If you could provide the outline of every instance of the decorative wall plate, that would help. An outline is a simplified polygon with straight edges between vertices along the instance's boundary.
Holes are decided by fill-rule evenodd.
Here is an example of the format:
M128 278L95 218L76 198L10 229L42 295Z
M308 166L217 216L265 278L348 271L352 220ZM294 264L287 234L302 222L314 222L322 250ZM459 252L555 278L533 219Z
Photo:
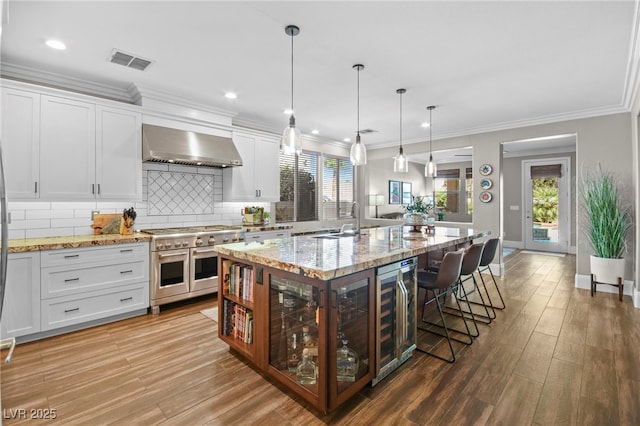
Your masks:
M491 165L487 164L483 164L480 168L479 170L481 175L486 176L491 174L493 170L493 168Z
M488 178L483 178L480 182L480 186L482 189L487 190L491 188L493 184L492 180Z
M481 202L486 203L490 202L492 199L493 198L492 193L487 191L484 191L480 193L479 198Z

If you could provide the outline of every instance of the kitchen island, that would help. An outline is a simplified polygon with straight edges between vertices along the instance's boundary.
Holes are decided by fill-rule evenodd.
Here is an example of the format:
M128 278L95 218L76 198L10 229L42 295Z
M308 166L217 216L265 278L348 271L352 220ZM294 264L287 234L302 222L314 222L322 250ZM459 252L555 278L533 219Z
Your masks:
M331 234L302 236L248 243L234 243L217 246L220 276L223 282L219 298L219 336L235 352L241 355L269 377L279 382L325 413L339 406L373 380L379 372L383 356L381 349L383 336L389 336L390 340L406 340L409 333L382 333L381 328L397 328L404 320L385 321L386 311L381 309L384 299L380 285L376 285L377 267L403 261L411 262L431 251L453 247L487 236L489 232L452 228L436 228L435 234L411 233L410 227L392 226L363 230L360 235ZM405 296L390 292L392 311L404 312L406 316L412 315L405 289ZM310 361L316 373L310 378L298 369Z

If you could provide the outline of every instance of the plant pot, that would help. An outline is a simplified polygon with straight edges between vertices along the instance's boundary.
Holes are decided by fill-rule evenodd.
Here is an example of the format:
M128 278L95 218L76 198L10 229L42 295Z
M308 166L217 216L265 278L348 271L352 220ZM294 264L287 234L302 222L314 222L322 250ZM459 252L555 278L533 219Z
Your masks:
M618 284L618 278L624 279L625 265L625 259L623 258L616 259L610 258L602 258L591 255L590 258L590 266L591 272L594 276L595 281L602 283L614 284Z

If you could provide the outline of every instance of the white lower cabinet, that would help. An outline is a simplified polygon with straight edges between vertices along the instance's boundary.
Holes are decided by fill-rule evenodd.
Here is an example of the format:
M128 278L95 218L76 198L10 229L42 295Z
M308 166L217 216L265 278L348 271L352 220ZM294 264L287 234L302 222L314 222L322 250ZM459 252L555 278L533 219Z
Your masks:
M68 331L59 329L70 326L76 329L91 321L97 324L112 317L138 311L145 311L149 306L149 245L145 243L124 244L9 254L7 288L1 327L2 338L27 336L26 341Z
M41 329L45 331L100 319L141 309L146 309L149 305L149 250L148 243L138 243L75 249L67 249L43 252L41 274Z
M24 253L12 253L8 255L7 277L2 317L0 328L1 338L16 337L36 333L41 330L40 319L40 252L28 252Z

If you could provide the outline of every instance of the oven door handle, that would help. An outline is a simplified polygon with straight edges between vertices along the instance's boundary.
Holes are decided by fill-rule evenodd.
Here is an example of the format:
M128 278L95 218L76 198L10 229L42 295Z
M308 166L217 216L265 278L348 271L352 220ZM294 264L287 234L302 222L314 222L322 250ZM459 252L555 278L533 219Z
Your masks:
M169 254L159 254L157 255L159 259L182 256L188 256L189 252L187 251L182 251L178 252Z
M203 250L194 249L192 253L195 255L196 254L203 254L212 253L216 253L216 251L215 249Z

